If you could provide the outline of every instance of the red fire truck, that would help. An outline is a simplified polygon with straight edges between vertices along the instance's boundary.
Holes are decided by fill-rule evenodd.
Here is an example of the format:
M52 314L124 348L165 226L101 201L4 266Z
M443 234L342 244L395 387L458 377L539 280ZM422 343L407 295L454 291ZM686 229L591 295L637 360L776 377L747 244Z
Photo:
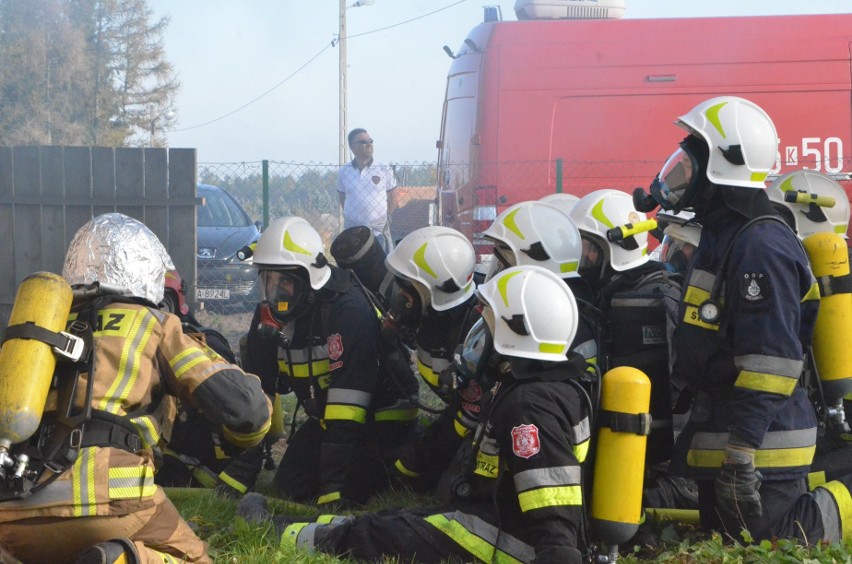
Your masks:
M672 122L705 98L721 95L740 95L762 106L774 120L780 139L776 175L806 167L843 178L849 170L852 147L852 58L852 14L714 18L620 19L621 10L597 10L602 19L534 19L572 14L555 9L560 5L591 5L580 0L518 0L519 21L486 21L473 28L458 50L445 49L453 58L447 80L439 147L440 223L455 227L481 246L478 236L505 206L560 191L581 195L600 188L617 188L629 193L637 186L647 187L685 133Z

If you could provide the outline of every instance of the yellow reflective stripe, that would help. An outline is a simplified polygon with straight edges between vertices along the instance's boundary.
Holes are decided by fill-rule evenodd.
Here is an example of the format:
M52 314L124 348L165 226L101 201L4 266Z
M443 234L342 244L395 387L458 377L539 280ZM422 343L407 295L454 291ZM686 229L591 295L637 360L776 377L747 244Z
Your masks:
M327 421L332 420L351 421L364 424L366 421L367 410L363 407L335 404L326 404L324 419Z
M586 440L574 446L573 449L574 454L577 460L581 463L585 461L587 457L590 445L590 440Z
M219 483L217 479L212 475L210 470L204 467L198 466L192 468L192 474L194 478L206 488L215 488Z
M578 261L572 261L570 262L562 263L558 266L560 266L560 272L564 273L569 272L576 272L578 268Z
M818 284L814 282L811 286L808 291L802 299L802 302L813 300L818 300L821 298Z
M316 518L314 522L320 524L327 524L332 523L337 516L333 514L322 514Z
M419 473L408 469L402 464L401 460L397 460L394 464L395 468L401 473L406 476L413 478L419 477Z
M336 491L320 496L317 501L317 504L323 504L339 500L341 499L341 493L338 491Z
M311 376L311 372L307 363L301 364L294 364L292 367L292 373L286 361L280 360L278 364L280 372L295 378L307 378ZM318 378L329 373L329 363L328 359L315 361L311 363L313 375Z
M418 371L425 381L434 387L439 387L438 375L428 366L419 359L417 361L417 367Z
M563 486L547 487L523 492L518 495L520 507L522 512L548 507L561 506L582 506L582 488L578 485L571 485L569 486Z
M793 378L785 376L742 370L739 374L734 386L739 388L772 393L789 396L793 393L798 382L798 378Z
M109 479L109 497L111 500L120 499L138 499L144 497L150 497L154 495L156 489L153 470L149 466L145 465L143 466L110 468L108 473Z
M830 492L837 506L838 515L840 520L840 526L842 537L845 542L852 540L852 498L848 489L842 482L836 481L831 481L820 487L824 488Z
M374 421L378 422L389 421L412 421L418 418L419 412L418 407L410 407L406 408L381 410L377 410L374 414Z
M706 329L715 331L719 331L719 325L706 323L701 320L698 314L698 308L694 306L686 306L684 315L683 322L692 325Z
M73 515L76 517L92 515L92 507L95 503L95 448L85 448L80 450L78 457L73 466L73 478L72 482L73 502Z
M142 354L152 333L157 320L146 307L145 309L137 310L131 325L131 330L123 344L115 379L96 408L115 414L119 412L123 400L127 398L135 383L138 376Z
M807 476L808 486L809 491L811 491L822 485L826 484L826 475L824 471L818 471L814 472L810 472Z
M471 431L461 423L458 419L454 419L454 429L456 433L460 438L464 438Z
M258 430L251 433L241 433L225 427L220 428L227 441L236 446L243 448L247 448L258 444L267 434L271 426L271 420L267 420L263 427Z
M492 544L469 531L458 521L448 519L444 514L427 516L424 520L460 545L464 549L480 561L498 564L522 564L521 561L500 550L495 548Z
M281 535L280 542L280 547L285 547L290 546L295 547L297 543L300 532L311 523L306 522L301 523L294 523L286 527Z
M553 354L561 354L565 348L563 345L556 343L540 343L538 349L539 347L539 352Z
M159 432L151 416L144 416L132 419L131 422L137 430L142 439L144 447L152 448L158 445L160 438Z
M758 450L755 455L755 467L763 468L809 466L812 461L816 446L812 446L783 449ZM690 449L687 456L688 466L706 468L717 468L721 466L725 456L724 450L714 450Z
M702 288L690 285L685 292L683 301L687 304L694 305L699 305L709 299L710 295L709 291Z
M210 361L210 358L203 349L195 347L191 347L183 350L168 361L178 379L184 375L194 367L201 363Z
M230 476L226 472L222 471L218 476L220 480L242 494L246 493L249 487Z

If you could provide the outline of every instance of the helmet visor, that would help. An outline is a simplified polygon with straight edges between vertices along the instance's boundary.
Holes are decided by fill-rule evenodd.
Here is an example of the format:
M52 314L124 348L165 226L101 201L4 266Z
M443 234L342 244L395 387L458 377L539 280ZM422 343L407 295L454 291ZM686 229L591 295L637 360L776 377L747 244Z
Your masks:
M652 195L664 210L682 210L688 203L685 199L689 188L695 184L695 178L698 168L697 164L693 156L683 148L679 148L667 159L658 175L652 184L650 190Z
M304 298L306 283L296 270L264 270L259 271L261 300L269 303L273 314L280 320L285 319L296 311Z
M488 326L483 318L480 318L470 329L461 348L455 359L457 368L463 377L469 381L480 379L487 363L489 354L492 348L492 344L491 335Z
M582 237L582 255L579 267L579 271L581 274L593 271L599 270L605 258L605 252L600 242L590 237Z

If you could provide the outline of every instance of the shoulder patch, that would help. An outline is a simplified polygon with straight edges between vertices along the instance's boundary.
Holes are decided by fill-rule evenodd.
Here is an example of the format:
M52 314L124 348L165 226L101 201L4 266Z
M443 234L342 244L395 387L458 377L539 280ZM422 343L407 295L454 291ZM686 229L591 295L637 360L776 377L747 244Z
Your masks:
M523 458L530 458L539 452L541 448L539 437L539 431L538 427L532 424L523 424L514 428L511 430L513 451L516 456Z
M769 296L770 290L769 278L767 274L760 272L743 273L740 283L740 294L742 298L749 302L754 303L762 302Z
M328 352L330 360L335 360L339 359L342 354L344 349L341 335L338 333L334 333L336 334L329 335L327 340Z

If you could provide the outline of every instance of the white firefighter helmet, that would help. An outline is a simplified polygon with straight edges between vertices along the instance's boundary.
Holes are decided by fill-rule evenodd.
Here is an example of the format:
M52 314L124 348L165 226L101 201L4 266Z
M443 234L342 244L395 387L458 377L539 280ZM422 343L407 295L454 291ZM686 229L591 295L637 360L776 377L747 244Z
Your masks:
M647 219L647 215L636 210L631 196L618 190L602 189L590 193L581 198L572 209L571 217L579 229L587 245L594 245L600 254L600 261L606 261L616 271L624 271L646 263L649 259L648 250L648 232L642 232L617 242L610 242L606 235L608 230L618 226L638 223ZM604 266L595 262L587 265L588 253L584 253L584 257L580 267L581 271Z
M525 265L506 269L496 274L493 279L479 286L476 294L488 307L484 309L483 316L491 331L494 349L499 353L507 356L556 362L564 361L576 334L578 321L578 311L576 301L569 287L554 273L541 267Z
M845 239L850 217L850 204L843 187L830 177L812 170L798 170L786 174L778 178L766 189L770 199L788 220L792 220L791 226L795 229L799 238L803 240L809 235L820 232L836 233ZM786 201L787 192L798 195L800 203Z
M543 202L553 206L560 210L567 215L570 215L570 212L573 207L580 198L576 195L559 192L561 193L557 193L549 194L539 199L540 202Z
M296 267L303 269L307 275L311 288L315 290L322 288L331 276L331 270L325 257L322 239L315 229L303 218L294 216L287 216L275 220L263 232L257 243L253 256L253 264L260 269L286 269Z
M418 229L406 235L386 258L386 265L393 274L410 282L417 289L424 312L429 305L437 311L444 311L463 303L473 295L475 288L472 278L476 260L474 248L468 239L455 229L439 226L431 226Z
M120 213L108 213L97 216L78 229L69 245L64 261L62 275L70 285L99 283L125 294L146 299L157 305L163 298L166 272L175 268L167 251L155 234L140 221Z
M570 217L554 206L540 201L527 201L512 205L500 214L482 235L495 243L494 256L507 266L531 265L540 266L553 272L562 278L574 278L579 276L578 270L582 254L582 243L579 231Z
M767 175L776 163L778 140L776 129L771 119L764 110L749 100L731 96L721 96L704 101L676 120L675 124L706 142L709 148L709 158L706 174L707 178L715 184L764 189Z

